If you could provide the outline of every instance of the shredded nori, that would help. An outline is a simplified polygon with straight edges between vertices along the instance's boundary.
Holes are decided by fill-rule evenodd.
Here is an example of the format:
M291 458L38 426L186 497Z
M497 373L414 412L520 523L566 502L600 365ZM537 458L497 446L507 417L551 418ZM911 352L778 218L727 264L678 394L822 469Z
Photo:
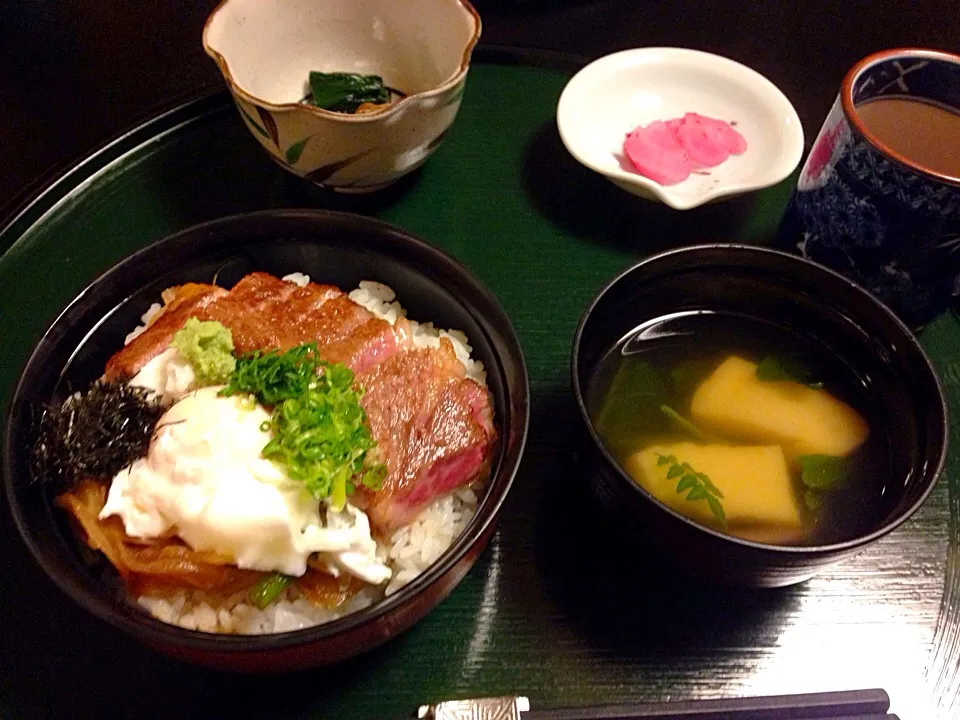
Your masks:
M151 437L164 409L156 395L148 389L129 385L122 381L97 381L86 392L72 394L61 406L50 405L43 408L38 420L37 440L31 459L32 479L70 488L83 478L111 478L122 469L147 453Z

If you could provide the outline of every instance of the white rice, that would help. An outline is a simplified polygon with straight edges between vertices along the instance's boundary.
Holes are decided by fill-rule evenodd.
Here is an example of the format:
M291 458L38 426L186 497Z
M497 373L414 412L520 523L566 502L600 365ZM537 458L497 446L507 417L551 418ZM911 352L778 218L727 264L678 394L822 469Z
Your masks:
M302 273L296 272L287 275L282 278L282 280L298 285L300 287L305 287L310 281L309 275Z
M186 628L218 633L259 634L282 632L301 629L328 622L361 609L395 592L417 577L446 551L469 523L475 513L478 500L476 490L464 488L438 499L419 514L411 524L396 531L387 543L378 542L377 556L390 559L394 574L385 588L370 586L358 593L342 606L334 610L318 607L301 596L295 585L291 585L278 599L262 610L248 603L246 590L236 593L225 600L213 597L203 591L185 590L166 597L141 596L137 602L159 620Z
M263 611L248 603L246 590L224 599L194 590L186 590L164 597L141 596L138 603L160 621L186 628L216 633L259 634L293 631L325 623L361 609L395 592L413 580L438 559L463 531L475 514L481 486L474 485L437 499L420 513L410 524L395 531L387 542L377 541L377 556L393 568L393 576L385 587L368 586L334 610L318 607L301 596L294 584ZM470 377L485 387L486 375L482 363L469 358L472 351L465 334L457 330L438 330L431 324L410 321L414 344L419 347L439 347L440 337L448 337ZM365 280L349 297L372 313L393 324L406 313L388 286ZM127 343L142 332L161 308L155 303L142 318L143 325L128 336ZM310 278L300 272L282 278L303 287Z
M146 330L155 318L160 312L162 308L161 303L153 303L141 317L141 325L137 327L128 334L124 341L124 345L127 345Z

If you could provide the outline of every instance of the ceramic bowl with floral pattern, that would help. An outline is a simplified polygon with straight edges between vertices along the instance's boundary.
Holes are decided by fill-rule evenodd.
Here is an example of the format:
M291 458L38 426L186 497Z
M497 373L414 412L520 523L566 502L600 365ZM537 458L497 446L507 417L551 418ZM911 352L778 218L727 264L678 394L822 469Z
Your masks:
M464 91L471 55L482 29L479 16L467 0L292 0L280 2L258 0L223 0L207 19L203 34L204 49L217 63L247 128L279 165L321 186L345 192L369 192L386 186L423 164L440 145L457 114ZM310 72L379 75L390 92L390 102L364 112L338 112L310 105Z

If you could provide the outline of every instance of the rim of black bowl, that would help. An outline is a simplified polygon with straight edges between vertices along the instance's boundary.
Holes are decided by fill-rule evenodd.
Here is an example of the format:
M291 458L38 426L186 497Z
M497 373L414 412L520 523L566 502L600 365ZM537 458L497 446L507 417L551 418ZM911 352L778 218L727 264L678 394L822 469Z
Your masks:
M527 441L530 411L528 374L521 344L511 322L494 295L474 273L448 253L394 225L372 218L345 212L304 208L289 208L257 211L221 217L191 226L155 241L119 261L87 284L50 322L24 364L13 391L4 427L2 471L7 499L20 536L47 576L65 593L94 615L112 625L135 635L143 633L145 642L164 646L172 642L188 649L221 653L244 653L256 645L258 650L277 651L331 637L369 623L396 609L437 582L463 558L494 521L513 484ZM524 401L514 420L520 427L519 440L513 448L506 448L506 437L502 437L496 465L492 469L488 485L503 476L503 490L494 498L489 492L481 499L473 518L445 552L417 577L398 591L374 604L331 621L299 630L255 635L221 634L188 629L160 621L131 602L127 614L105 599L103 592L93 592L72 576L63 577L34 541L33 532L26 524L15 498L13 463L13 429L18 425L15 410L24 391L25 379L37 361L38 351L64 316L97 286L165 247L205 233L212 239L218 231L255 220L268 221L308 222L325 221L332 225L360 227L386 235L428 257L446 273L451 272L473 287L484 303L495 309L495 317L507 331L507 340L517 351L519 363L519 380ZM498 370L502 371L502 363L497 356ZM466 311L476 319L476 314L464 306ZM126 300L128 296L117 301L115 307Z
M869 543L891 532L912 516L927 499L941 477L947 454L949 438L949 423L947 406L941 381L928 356L911 330L883 303L860 285L824 265L780 250L740 243L706 243L668 250L653 255L630 266L619 273L602 288L582 314L574 336L571 357L571 379L578 411L591 439L620 478L638 494L674 518L699 531L732 543L757 550L803 555L850 550ZM869 533L846 541L822 545L796 546L765 543L740 538L705 526L674 510L660 501L630 478L609 452L596 430L588 412L579 379L579 356L582 337L585 327L596 307L608 292L626 277L643 266L677 255L695 254L707 250L725 250L735 253L743 252L778 257L791 264L810 266L844 284L881 310L920 356L937 388L941 416L945 430L933 478L922 491L915 502L895 517Z

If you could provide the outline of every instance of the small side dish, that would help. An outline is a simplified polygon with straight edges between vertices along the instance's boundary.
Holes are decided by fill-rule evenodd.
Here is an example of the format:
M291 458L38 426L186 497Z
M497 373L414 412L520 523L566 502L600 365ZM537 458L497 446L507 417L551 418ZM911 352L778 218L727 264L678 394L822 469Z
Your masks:
M564 88L557 106L556 121L563 144L577 161L629 193L682 210L775 185L789 176L799 162L804 148L801 124L792 104L775 85L752 69L721 56L685 48L647 47L624 50L599 58L580 70ZM735 131L725 125L735 121ZM733 153L735 160L724 160Z
M121 577L131 597L158 619L191 629L223 633L265 633L295 630L333 620L393 593L421 573L451 545L473 515L488 475L497 434L483 366L471 359L466 336L409 320L388 286L366 281L349 294L296 273L283 279L255 271L228 289L193 282L168 289L107 363L101 380L43 413L33 466L35 477L53 489L57 505L71 517L83 543L104 556Z
M260 0L222 0L213 11L204 26L203 45L220 70L236 104L241 121L274 161L294 174L320 186L344 193L366 193L382 189L421 166L443 143L463 100L472 52L481 34L481 19L468 0L300 0L267 3Z

